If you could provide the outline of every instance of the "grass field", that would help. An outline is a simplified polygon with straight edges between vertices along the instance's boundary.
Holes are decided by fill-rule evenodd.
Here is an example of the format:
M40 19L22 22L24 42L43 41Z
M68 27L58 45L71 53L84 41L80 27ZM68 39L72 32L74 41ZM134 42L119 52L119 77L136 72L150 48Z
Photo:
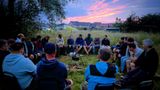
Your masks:
M115 45L119 40L120 37L125 36L129 36L135 38L135 39L141 47L142 43L142 40L146 38L150 38L154 41L155 45L154 46L156 49L158 53L158 54L160 58L160 33L153 34L153 33L138 32L134 33L126 33L114 32L98 31L74 31L68 30L70 31L65 31L61 30L63 31L43 31L37 34L37 35L41 35L43 36L48 35L52 38L50 38L50 42L55 42L55 40L56 36L60 33L62 34L66 42L67 37L72 34L75 40L79 34L82 34L84 38L89 33L91 34L93 38L98 37L103 38L105 34L107 34L111 42L111 45ZM97 61L96 55L83 55L78 62L72 61L71 57L67 56L63 56L59 59L63 62L66 63L69 67L68 78L70 78L72 79L74 83L72 87L73 90L80 90L80 86L83 81L84 83L84 72L87 65L91 64L95 64ZM160 90L160 82L159 80L156 84L157 89L155 90ZM80 69L77 69L73 66L78 63L80 65ZM157 73L160 74L160 61L159 63L159 67Z

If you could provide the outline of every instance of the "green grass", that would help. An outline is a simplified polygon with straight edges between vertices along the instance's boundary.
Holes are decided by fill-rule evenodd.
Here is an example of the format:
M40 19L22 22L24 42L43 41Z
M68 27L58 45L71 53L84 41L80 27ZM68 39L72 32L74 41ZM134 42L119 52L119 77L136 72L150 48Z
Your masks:
M84 38L85 37L86 37L88 33L92 33L91 34L93 38L98 37L103 38L105 34L107 34L111 42L111 45L115 45L119 40L120 37L125 36L129 36L135 38L135 39L139 44L140 45L142 44L142 40L144 40L146 38L150 38L154 41L155 45L154 46L156 49L158 53L158 54L160 58L160 33L147 33L143 32L129 33L110 32L102 31L95 31L97 30L91 31L82 31L84 30L76 31L64 31L66 30L62 31L56 31L58 32L52 31L43 31L37 34L37 35L41 35L43 36L48 35L52 38L50 38L50 42L55 42L55 39L60 32L63 36L66 43L66 39L72 34L75 40L79 34L82 34ZM69 68L68 77L72 79L74 83L72 87L72 90L80 90L80 86L83 81L84 83L84 72L87 65L91 64L95 64L97 60L96 55L92 55L88 56L86 55L82 57L81 57L80 61L76 62L72 61L70 57L66 56L62 56L60 59L60 60L68 65L70 69ZM75 69L74 66L77 62L79 64L81 69ZM160 89L159 82L158 82L154 85ZM159 63L159 67L157 73L160 74L160 61Z

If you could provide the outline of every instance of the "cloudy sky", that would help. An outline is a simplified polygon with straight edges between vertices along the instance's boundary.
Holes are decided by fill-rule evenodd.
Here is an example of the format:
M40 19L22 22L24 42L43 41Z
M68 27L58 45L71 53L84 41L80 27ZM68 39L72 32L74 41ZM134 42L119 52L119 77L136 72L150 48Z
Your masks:
M66 19L63 21L67 23L71 21L89 22L98 22L107 23L111 23L115 22L115 18L118 17L124 20L130 15L134 13L136 13L136 15L141 16L145 15L149 13L160 13L160 0L75 0L75 1L70 3L65 7L66 15Z

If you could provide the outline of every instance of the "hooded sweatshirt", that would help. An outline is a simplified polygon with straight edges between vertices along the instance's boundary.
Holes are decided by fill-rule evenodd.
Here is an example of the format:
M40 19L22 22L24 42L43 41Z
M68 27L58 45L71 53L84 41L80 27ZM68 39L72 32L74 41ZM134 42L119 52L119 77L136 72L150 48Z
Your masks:
M37 65L37 78L38 82L41 82L39 83L38 84L38 90L64 90L65 86L65 82L67 77L67 70L65 64L57 61L56 59L50 60L46 60L46 58L43 58Z
M11 73L16 76L17 79L22 89L23 90L29 86L33 78L33 74L34 76L36 72L36 67L33 63L29 58L25 58L22 54L14 54L10 53L12 54L7 55L4 60L3 63L2 68L3 66L3 72L7 72Z

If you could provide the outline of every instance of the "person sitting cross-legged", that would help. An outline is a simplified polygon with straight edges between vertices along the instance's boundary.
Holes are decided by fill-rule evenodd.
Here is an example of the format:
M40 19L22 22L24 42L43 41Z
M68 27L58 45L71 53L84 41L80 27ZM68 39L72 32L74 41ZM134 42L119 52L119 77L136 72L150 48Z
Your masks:
M115 76L118 72L118 66L114 65L116 64L110 63L107 61L112 57L112 53L110 47L108 47L104 46L105 47L101 47L99 50L98 59L100 60L94 65L88 65L87 69L86 67L85 75L85 79L88 83L88 90L100 90L98 89L100 85L105 85L105 87L106 85L105 90L113 90L114 86L113 88L113 84L116 80L115 81Z

